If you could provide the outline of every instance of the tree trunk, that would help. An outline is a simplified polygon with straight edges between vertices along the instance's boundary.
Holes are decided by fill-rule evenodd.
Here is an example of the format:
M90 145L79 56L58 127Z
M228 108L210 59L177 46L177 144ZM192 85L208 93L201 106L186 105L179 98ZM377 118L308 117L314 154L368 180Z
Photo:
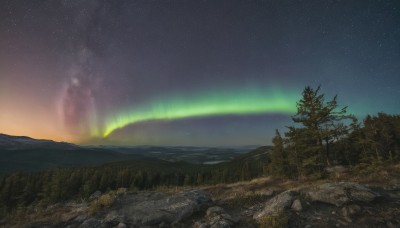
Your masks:
M327 166L331 166L330 155L329 145L329 141L327 137L325 140L326 146L326 164Z
M377 158L377 161L380 161L381 160L379 154L377 146L375 146L375 150Z

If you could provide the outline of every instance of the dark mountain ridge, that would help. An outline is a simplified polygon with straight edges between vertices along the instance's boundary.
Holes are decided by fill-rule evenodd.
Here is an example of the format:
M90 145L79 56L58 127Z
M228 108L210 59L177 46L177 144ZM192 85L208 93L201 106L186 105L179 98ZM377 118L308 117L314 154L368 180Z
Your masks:
M0 173L6 173L16 171L36 171L54 168L101 164L107 162L119 160L127 156L115 151L98 148L95 149L82 147L77 145L65 142L56 142L51 140L35 139L24 136L13 136L4 134L0 134Z
M17 171L39 171L57 168L64 168L107 164L120 165L135 164L144 167L148 164L151 166L158 164L164 167L173 166L180 162L187 163L189 166L195 164L199 165L206 164L214 165L219 163L224 166L231 161L237 162L242 159L246 160L258 153L253 151L249 156L246 155L248 146L235 148L195 147L181 146L129 146L81 146L65 142L56 142L51 140L35 139L25 136L13 136L4 134L0 134L0 173L7 173ZM238 156L240 159L235 160Z
M31 149L39 148L54 149L71 149L71 150L79 148L79 146L70 143L64 142L56 142L51 140L43 139L35 139L25 136L15 136L3 134L0 133L0 149L12 150Z

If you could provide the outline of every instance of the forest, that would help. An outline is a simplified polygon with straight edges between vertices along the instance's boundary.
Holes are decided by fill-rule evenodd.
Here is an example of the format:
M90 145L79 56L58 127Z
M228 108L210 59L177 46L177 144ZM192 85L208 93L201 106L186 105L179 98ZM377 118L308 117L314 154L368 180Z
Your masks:
M22 208L37 205L47 205L53 203L80 199L85 200L94 192L98 190L102 192L123 188L135 191L165 187L210 185L248 180L262 176L272 176L279 178L299 179L309 176L320 178L326 178L326 167L337 165L352 167L362 164L381 165L398 162L400 158L400 115L393 115L382 113L372 116L368 115L361 122L354 116L347 113L347 107L338 107L337 97L325 102L325 95L320 92L320 86L316 89L306 86L301 99L297 104L297 113L292 117L293 123L283 135L277 130L272 142L274 147L261 147L244 155L238 157L229 162L212 165L196 165L183 162L170 162L152 159L142 160L129 160L110 163L99 166L55 169L37 172L16 172L0 176L0 211L2 216Z
M322 178L326 173L325 171L328 166L337 165L354 166L360 164L371 164L378 165L387 162L398 162L400 158L400 116L381 113L373 116L367 115L363 121L359 122L354 115L347 114L347 107L339 107L336 96L331 100L325 102L325 95L320 92L320 86L316 89L307 86L303 91L302 98L297 104L297 113L292 118L294 125L287 127L289 130L282 135L277 129L275 136L272 141L273 147L270 158L269 171L274 176L290 178L297 178L309 175L316 175Z
M267 156L265 152L270 150L270 147L262 147L252 152L240 156L228 162L212 165L191 164L184 162L171 162L147 158L109 163L99 166L75 168L63 168L37 172L16 172L6 175L0 176L0 191L1 211L3 215L11 212L16 209L26 207L32 205L46 205L59 202L64 202L68 200L86 199L97 190L104 192L121 188L126 188L131 191L148 190L152 190L163 187L170 188L180 186L193 186L235 182L243 180L248 180L259 176L263 174L267 160Z

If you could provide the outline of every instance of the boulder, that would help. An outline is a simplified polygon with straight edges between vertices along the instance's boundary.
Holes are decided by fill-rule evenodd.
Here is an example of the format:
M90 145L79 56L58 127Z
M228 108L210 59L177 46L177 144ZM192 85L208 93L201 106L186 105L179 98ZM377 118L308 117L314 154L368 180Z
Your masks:
M320 202L331 204L338 206L338 207L350 202L370 202L380 195L379 194L363 186L356 183L346 182L342 182L338 183L328 183L321 185L318 189L308 192L308 196L310 197L311 201L315 201Z
M206 218L208 222L210 225L214 225L218 223L225 224L233 225L239 221L239 218L234 218L229 214L222 208L217 206L215 206L207 209L206 216Z
M153 192L134 193L128 194L120 198L118 198L110 213L113 213L104 217L109 218L115 218L119 222L132 224L134 226L156 226L163 223L166 224L174 224L192 215L193 213L198 211L207 206L211 201L211 197L207 192L196 190L177 193ZM118 217L115 216L116 213Z
M303 210L303 208L300 200L299 199L295 199L297 200L294 200L291 206L291 209L297 212L299 212Z
M218 221L209 227L212 228L229 228L232 226L225 220L220 220Z
M361 211L361 210L360 206L356 205L351 205L343 207L341 211L343 216L345 217L349 217Z
M221 207L217 206L215 206L207 209L205 218L201 221L196 222L193 227L200 228L206 227L215 228L228 228L232 226L238 222L240 218L234 218L229 214Z
M263 210L253 215L253 218L257 220L263 217L263 216L270 215L279 211L282 210L289 208L292 204L295 198L298 193L290 190L279 194L268 201L267 201Z
M119 223L117 226L117 228L126 228L127 227L126 224L122 223Z

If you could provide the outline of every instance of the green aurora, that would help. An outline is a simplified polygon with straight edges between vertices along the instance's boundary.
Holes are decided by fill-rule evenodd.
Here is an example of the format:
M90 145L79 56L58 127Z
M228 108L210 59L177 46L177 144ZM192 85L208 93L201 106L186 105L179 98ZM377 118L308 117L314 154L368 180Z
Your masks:
M300 97L300 92L292 90L283 90L277 87L266 89L253 88L236 89L232 89L227 91L213 91L206 93L199 93L189 96L178 95L168 96L163 99L155 100L144 105L132 108L124 111L107 119L103 128L102 137L107 137L114 131L139 122L154 120L170 120L196 117L230 115L243 115L269 113L291 114L296 112L296 102ZM91 135L98 135L97 131L93 131Z

